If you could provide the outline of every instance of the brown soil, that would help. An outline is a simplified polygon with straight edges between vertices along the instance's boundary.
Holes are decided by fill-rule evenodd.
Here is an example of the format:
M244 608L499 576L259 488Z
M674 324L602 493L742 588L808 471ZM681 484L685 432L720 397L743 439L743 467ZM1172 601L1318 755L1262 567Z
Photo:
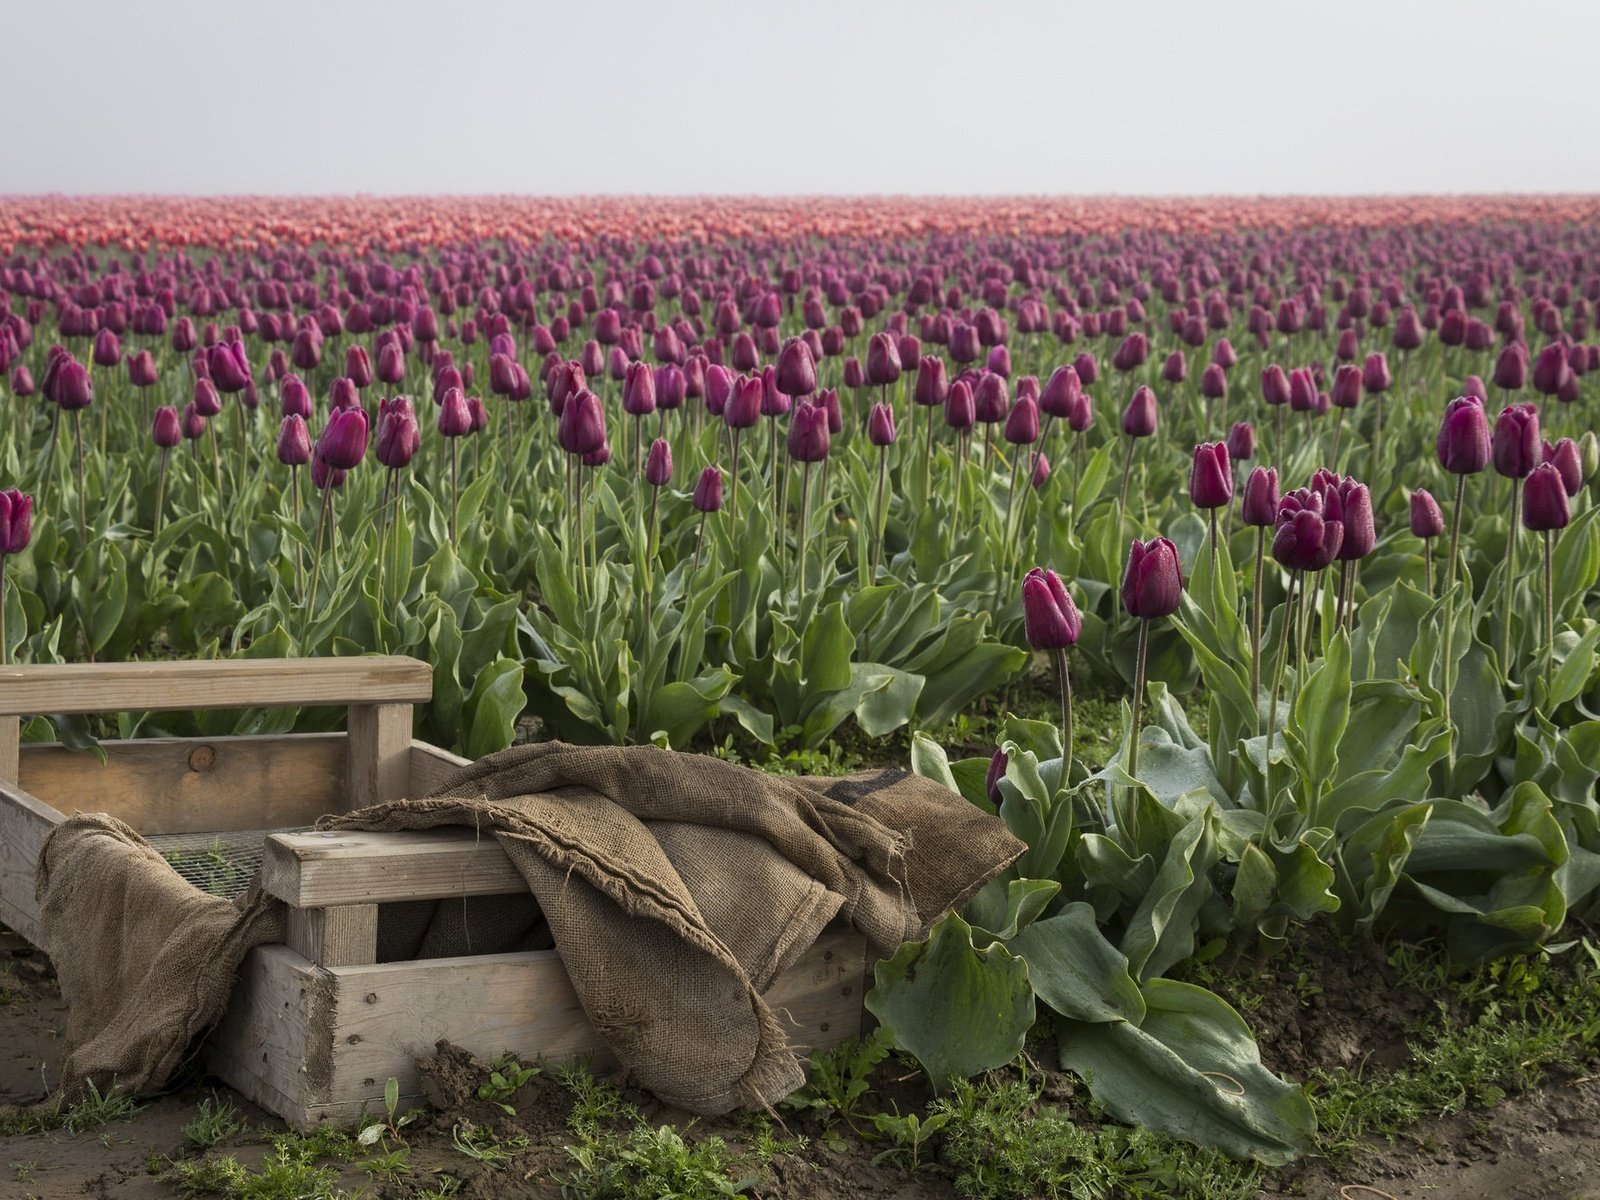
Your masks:
M1491 1110L1425 1122L1392 1145L1378 1143L1354 1165L1338 1168L1314 1158L1277 1176L1265 1195L1370 1200L1449 1197L1453 1200L1600 1199L1600 1078L1556 1078ZM404 1183L374 1182L358 1164L339 1165L340 1186L376 1200L401 1200L449 1175L461 1178L464 1200L556 1200L560 1193L551 1176L567 1170L569 1095L548 1074L537 1076L512 1099L514 1117L475 1096L486 1065L443 1042L423 1064L426 1093L435 1111L408 1130L411 1172ZM1298 1075L1315 1066L1397 1065L1404 1060L1406 1032L1434 1001L1400 986L1378 953L1317 944L1298 957L1312 961L1320 993L1299 984L1299 969L1272 961L1249 975L1251 990L1262 998L1250 1013L1269 1065ZM170 1200L178 1191L156 1175L170 1160L194 1156L181 1132L213 1090L236 1105L252 1132L218 1148L254 1165L267 1153L263 1135L282 1125L213 1081L192 1080L176 1092L149 1102L133 1119L74 1136L59 1132L0 1138L0 1196L10 1200ZM936 1164L911 1175L895 1166L872 1164L873 1148L847 1137L843 1149L831 1147L816 1121L788 1113L777 1135L810 1137L806 1152L776 1157L756 1195L764 1200L831 1200L845 1196L889 1200L954 1200L950 1174ZM7 932L0 946L0 1105L37 1101L60 1060L65 1011L47 960ZM528 1135L531 1146L502 1171L473 1165L451 1148L451 1130L462 1122ZM692 1126L694 1137L720 1136L736 1154L750 1147L753 1132L738 1118L699 1121L630 1090L626 1096L652 1125ZM880 1093L907 1111L926 1099L917 1082L883 1076ZM1077 1093L1069 1076L1043 1071L1047 1100L1072 1107Z

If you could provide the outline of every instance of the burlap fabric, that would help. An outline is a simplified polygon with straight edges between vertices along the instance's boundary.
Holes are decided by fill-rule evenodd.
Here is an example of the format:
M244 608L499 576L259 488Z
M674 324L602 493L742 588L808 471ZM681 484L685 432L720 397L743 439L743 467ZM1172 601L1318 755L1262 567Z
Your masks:
M703 1114L774 1103L803 1081L800 1065L762 991L806 950L832 918L846 919L880 956L925 932L1019 855L1024 847L998 821L936 784L894 769L841 779L784 779L703 757L643 747L580 747L547 743L508 750L465 768L436 794L325 818L324 827L392 831L464 825L499 840L538 904L464 907L457 901L383 914L379 955L494 950L530 943L548 926L582 1005L633 1079L666 1101ZM56 833L47 847L40 880L49 949L83 964L61 980L74 1017L69 1032L69 1079L111 1077L134 1092L160 1087L199 1028L221 1014L232 972L250 944L282 938L260 897L239 909L194 892L133 835L116 863L102 846L94 869L119 875L117 896L143 911L138 924L160 928L135 943L144 950L181 942L190 958L170 960L160 974L127 964L126 921L104 914L104 884L87 883L74 902L68 881L97 839L81 817ZM104 1023L137 1004L183 1016L169 1028L147 1019L131 1031Z

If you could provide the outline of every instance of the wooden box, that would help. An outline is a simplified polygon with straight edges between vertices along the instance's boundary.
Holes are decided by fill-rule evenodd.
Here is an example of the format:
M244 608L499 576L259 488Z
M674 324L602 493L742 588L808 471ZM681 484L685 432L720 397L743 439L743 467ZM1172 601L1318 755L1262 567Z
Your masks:
M464 830L391 834L308 831L319 815L429 792L466 760L412 738L412 705L429 700L432 674L425 663L402 657L359 658L17 666L0 668L0 920L42 948L35 898L35 873L41 846L52 827L73 811L104 811L130 824L173 860L181 847L247 847L246 863L259 860L264 888L289 905L288 944L257 947L246 957L229 1011L207 1041L207 1065L226 1083L299 1129L379 1110L387 1079L398 1079L403 1105L422 1101L416 1062L444 1038L488 1059L510 1050L526 1061L589 1055L604 1063L606 1050L581 1008L555 950L377 963L379 906L414 900L525 894L526 886L496 842ZM348 707L348 734L106 741L106 761L56 745L19 745L19 718L30 715L310 705ZM855 932L833 927L766 994L771 1005L792 1020L791 1040L801 1050L834 1045L860 1032L866 944Z

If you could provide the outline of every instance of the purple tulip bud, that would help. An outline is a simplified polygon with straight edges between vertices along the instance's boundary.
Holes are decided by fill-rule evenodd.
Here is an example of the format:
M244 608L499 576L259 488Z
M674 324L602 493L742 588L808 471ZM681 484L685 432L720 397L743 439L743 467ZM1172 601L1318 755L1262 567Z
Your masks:
M152 425L152 439L156 446L165 450L173 448L179 444L182 434L178 410L172 406L163 406L156 409Z
M1133 394L1122 416L1122 430L1125 435L1135 438L1151 436L1157 428L1158 412L1156 397L1148 386L1141 385Z
M986 773L985 784L985 792L991 804L998 808L1004 799L999 785L1006 773L1009 763L1009 756L1002 750L997 749L992 756Z
M371 362L365 347L357 344L353 344L346 348L345 361L345 377L350 378L357 389L364 389L371 385L373 374Z
M213 346L208 351L207 362L211 378L220 393L231 394L241 391L251 379L250 367L244 346L241 342L234 341Z
M1048 415L1065 420L1069 418L1082 393L1082 385L1075 369L1070 365L1063 365L1053 371L1042 392L1039 403L1041 410Z
M1243 462L1254 458L1256 444L1253 425L1248 422L1234 422L1226 440L1226 447L1231 460Z
M723 419L730 428L747 428L756 425L760 418L764 391L762 378L741 375L734 382L733 391L724 408Z
M1094 354L1086 351L1080 353L1075 357L1072 365L1080 380L1083 387L1087 388L1094 384L1098 376L1098 365Z
M285 376L280 384L280 396L281 412L282 416L298 415L305 419L312 417L313 408L308 389L297 375L290 374Z
M36 388L35 382L31 372L27 366L19 364L12 371L10 379L10 386L14 394L22 398L28 398L35 394Z
M718 466L708 466L700 473L693 495L693 508L702 513L719 512L723 504L723 474Z
M558 444L569 454L584 456L597 453L606 442L606 429L604 413L599 398L585 387L581 388L567 399L558 424Z
M978 379L973 395L975 416L978 423L997 424L1004 420L1009 408L1009 396L1005 377L985 371Z
M1190 498L1196 507L1203 509L1225 508L1232 501L1233 487L1228 449L1222 442L1198 444L1194 449L1189 486Z
M1336 556L1339 560L1356 561L1371 553L1376 543L1375 525L1370 493L1366 485L1351 478L1342 479L1332 494L1338 497L1338 513L1329 505L1329 517L1336 516L1343 524L1342 540Z
M815 392L817 385L815 365L811 352L806 342L799 338L789 338L784 343L779 353L775 375L775 386L780 393L793 398L808 396Z
M364 409L359 407L331 411L317 444L317 457L330 468L339 471L346 471L360 464L366 453L368 438L368 418Z
M1482 471L1490 461L1491 449L1489 429L1482 402L1475 397L1458 397L1448 404L1442 419L1436 445L1437 458L1445 470L1454 474L1472 474Z
M1572 438L1561 438L1553 446L1546 442L1544 449L1544 461L1555 467L1563 479L1568 495L1574 497L1581 491L1584 480L1582 457L1577 443Z
M60 359L53 381L47 382L47 388L53 386L56 403L63 411L78 411L89 407L94 402L94 390L91 376L86 367L69 356Z
M1532 404L1520 404L1504 407L1495 424L1491 441L1492 462L1496 471L1507 478L1525 479L1542 460L1542 441L1537 407Z
M1410 529L1414 536L1425 539L1441 536L1444 530L1444 519L1438 503L1427 489L1417 489L1411 493L1409 504Z
M843 422L842 411L837 391L830 388L824 388L818 394L815 402L827 412L830 436L839 434L843 428Z
M794 408L789 427L787 444L790 457L796 461L809 463L822 461L827 458L830 444L830 438L826 411L819 406L803 400Z
M1014 404L1006 418L1004 428L1004 438L1011 445L1031 445L1039 439L1039 413L1037 404L1031 396L1023 395Z
M222 402L218 391L212 380L207 378L200 378L195 381L193 392L193 404L200 415L208 419L219 415L222 410Z
M277 455L280 463L290 466L302 466L311 460L311 447L308 429L304 420L297 414L292 414L285 417L281 424L277 442Z
M1289 407L1296 412L1314 412L1317 407L1317 389L1314 375L1308 367L1298 367L1289 372Z
M395 386L403 380L405 373L405 354L403 348L395 342L388 342L379 351L376 373L379 380L390 387Z
M646 482L657 489L664 486L671 480L673 465L670 445L665 438L656 438L652 443L648 453L645 469Z
M451 387L445 393L439 408L437 427L440 434L448 438L455 438L464 436L471 432L471 415L463 391L458 387Z
M1542 463L1529 474L1524 484L1522 518L1524 526L1531 531L1549 531L1564 528L1570 521L1568 493L1560 471L1551 463Z
M1213 349L1212 362L1226 371L1237 364L1238 356L1229 339L1225 337L1219 339Z
M1206 365L1202 372L1199 388L1202 397L1209 400L1224 399L1227 394L1227 376L1223 367L1214 362Z
M1525 386L1527 381L1528 365L1525 346L1518 342L1513 342L1505 346L1497 359L1493 373L1493 381L1496 387L1509 391L1516 391Z
M893 410L889 405L880 402L874 404L869 414L868 435L870 443L876 446L885 447L892 445L896 440L896 429Z
M1251 471L1246 481L1241 504L1241 518L1244 524L1256 527L1271 527L1277 522L1279 502L1279 482L1277 468L1258 467Z
M420 429L410 398L401 396L381 401L375 452L378 463L392 470L402 469L410 463L420 447Z
M130 382L136 387L143 389L154 385L159 380L154 358L149 350L143 350L129 357L127 365Z
M950 385L945 404L945 419L948 427L961 431L970 430L976 422L976 409L974 397L970 386L965 379L957 379Z
M192 400L185 405L181 415L180 422L182 434L185 439L191 441L198 440L204 433L206 426L206 417L197 410L195 404Z
M918 368L913 397L915 403L921 406L930 407L943 405L948 395L949 384L943 359L936 356L924 356L921 360Z
M655 381L653 368L643 362L633 362L626 366L623 391L623 410L637 418L656 412Z
M1125 337L1113 355L1113 367L1119 371L1131 371L1144 364L1148 357L1149 349L1147 336L1141 331L1136 330Z
M1021 591L1025 635L1034 649L1049 650L1064 649L1075 644L1081 635L1082 617L1064 584L1054 571L1034 567L1025 577Z
M1179 609L1184 585L1180 559L1175 545L1163 536L1142 543L1136 539L1131 543L1126 571L1122 584L1122 599L1125 610L1130 616L1147 620L1171 615Z
M1275 407L1289 403L1291 389L1288 375L1280 365L1273 363L1263 369L1261 379L1263 398L1267 404Z
M1569 367L1566 347L1561 342L1552 342L1541 350L1533 366L1532 381L1534 388L1542 394L1548 396L1558 395L1571 373Z
M1182 350L1174 350L1163 363L1162 378L1164 382L1175 384L1183 382L1187 379L1187 364L1185 356Z
M33 497L14 488L0 491L0 559L23 552L31 542Z
M1346 409L1355 409L1359 404L1361 396L1363 371L1353 364L1347 363L1339 366L1335 374L1331 400L1334 406Z
M1385 354L1381 352L1374 352L1367 355L1363 367L1362 383L1365 391L1376 394L1382 393L1390 389L1393 381Z
M313 484L316 489L324 491L341 488L344 484L346 477L346 471L330 466L319 457L314 459L311 465L311 476Z

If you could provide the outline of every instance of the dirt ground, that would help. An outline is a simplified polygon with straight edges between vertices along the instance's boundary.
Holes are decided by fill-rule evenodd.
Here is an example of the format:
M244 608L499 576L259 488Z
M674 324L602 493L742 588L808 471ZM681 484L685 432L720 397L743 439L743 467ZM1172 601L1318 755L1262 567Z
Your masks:
M1394 1145L1376 1145L1357 1163L1340 1171L1314 1159L1283 1172L1264 1195L1336 1200L1573 1200L1600 1197L1600 1077L1556 1078L1495 1108L1422 1123ZM277 1131L280 1123L213 1081L196 1080L171 1095L153 1100L132 1118L75 1136L60 1132L0 1138L0 1196L8 1200L170 1200L178 1191L156 1176L169 1160L187 1153L182 1130L213 1090L234 1103L250 1126ZM461 1120L505 1125L507 1118L474 1095L483 1065L446 1046L425 1067L428 1095L437 1110L410 1136L412 1184L429 1185L447 1172L464 1178L459 1195L470 1200L552 1200L560 1195L549 1174L565 1168L567 1096L548 1076L538 1077L517 1096L514 1125L529 1135L533 1148L501 1172L471 1166L450 1148L450 1129ZM1273 1066L1289 1070L1372 1061L1394 1066L1404 1054L1403 1028L1429 1001L1400 987L1372 963L1351 962L1346 972L1324 971L1324 991L1298 1001L1271 989L1253 1018L1264 1032L1264 1054ZM0 1104L24 1104L41 1098L61 1059L66 1012L47 960L7 932L0 945ZM758 1193L773 1200L826 1200L831 1197L948 1200L956 1195L950 1176L936 1165L911 1176L894 1166L875 1166L866 1151L835 1151L816 1140L805 1156L774 1160L775 1185ZM342 1187L384 1200L405 1196L411 1188L373 1182L357 1163L340 1167ZM698 1123L699 1134L716 1133L735 1145L749 1136L735 1121ZM686 1116L632 1095L652 1125L684 1120ZM259 1160L267 1149L258 1140L224 1147L248 1164Z

